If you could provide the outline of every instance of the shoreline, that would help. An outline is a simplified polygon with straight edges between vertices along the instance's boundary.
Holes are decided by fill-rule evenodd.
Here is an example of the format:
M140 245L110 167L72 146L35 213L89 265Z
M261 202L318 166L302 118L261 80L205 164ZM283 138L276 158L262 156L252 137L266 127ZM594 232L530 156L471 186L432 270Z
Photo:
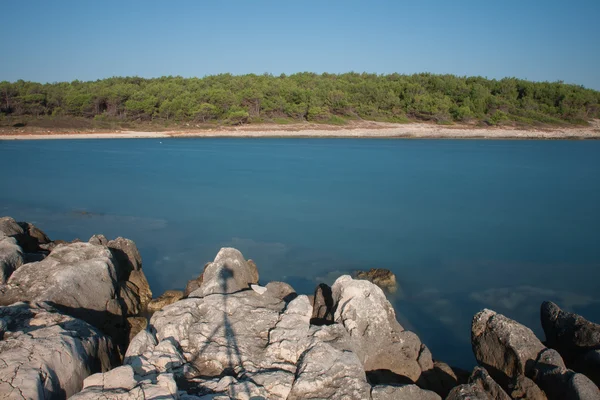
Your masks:
M422 123L400 124L372 122L362 121L343 126L308 124L274 125L270 124L250 125L235 127L221 127L213 129L154 131L133 131L127 130L105 131L56 131L36 129L28 131L18 131L12 130L0 131L0 140L39 140L72 139L107 139L192 138L369 138L402 139L514 139L537 140L541 139L560 140L600 140L600 120L593 120L588 126L576 127L555 127L526 129L509 127L476 127L465 125L442 126Z

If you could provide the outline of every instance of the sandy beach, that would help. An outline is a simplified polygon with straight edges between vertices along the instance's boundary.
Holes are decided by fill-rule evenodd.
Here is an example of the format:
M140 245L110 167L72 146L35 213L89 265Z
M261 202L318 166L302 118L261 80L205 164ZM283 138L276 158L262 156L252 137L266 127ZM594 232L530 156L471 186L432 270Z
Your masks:
M445 126L422 123L396 124L364 121L356 122L341 126L314 124L301 124L279 125L272 124L246 125L235 127L220 127L212 129L192 129L155 132L149 131L102 131L58 132L43 130L8 130L0 131L0 140L78 139L110 139L161 138L180 137L184 138L201 137L249 137L330 138L407 138L482 139L600 139L600 120L593 120L588 126L576 127L521 128L505 127L477 127L465 125L455 125Z

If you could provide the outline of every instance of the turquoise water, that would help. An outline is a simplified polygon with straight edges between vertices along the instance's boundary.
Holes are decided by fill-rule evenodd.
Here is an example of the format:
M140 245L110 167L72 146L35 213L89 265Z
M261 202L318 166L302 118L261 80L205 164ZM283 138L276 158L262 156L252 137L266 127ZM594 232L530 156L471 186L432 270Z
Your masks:
M358 269L389 268L396 274L401 288L391 299L402 325L417 332L436 358L468 369L474 362L470 347L470 322L473 314L486 306L528 325L543 338L538 315L541 301L547 299L600 323L600 141L369 140L335 139L138 139L110 140L0 141L0 214L33 222L55 239L87 239L94 233L104 233L107 237L124 236L135 240L141 252L145 271L155 295L172 288L183 288L189 278L196 277L222 246L234 246L258 264L262 283L272 280L288 281L301 293L311 293L319 281L331 283L338 275Z

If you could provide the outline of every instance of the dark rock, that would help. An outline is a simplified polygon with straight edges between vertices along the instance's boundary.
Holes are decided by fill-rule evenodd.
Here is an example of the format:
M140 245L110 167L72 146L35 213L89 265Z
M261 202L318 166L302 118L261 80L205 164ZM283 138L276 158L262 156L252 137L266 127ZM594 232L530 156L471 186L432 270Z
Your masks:
M157 298L152 300L148 303L147 308L149 312L154 312L159 311L166 306L174 303L182 299L184 294L183 291L177 290L168 290Z
M556 349L569 364L570 360L586 353L591 350L600 349L600 325L593 323L578 315L573 313L563 311L554 303L547 301L541 305L541 321L546 337L546 346Z
M485 367L494 380L499 383L502 387L506 388L511 380L521 375L529 377L540 352L545 348L530 329L502 315L490 310L485 309L474 316L472 323L472 334L471 339L474 354L479 364Z
M478 386L486 392L494 400L510 400L511 398L502 388L502 387L491 378L488 373L484 368L480 367L475 367L471 376L469 379L469 384L474 384Z
M538 400L547 400L545 393L530 379L524 376L520 375L513 379L509 386L510 397L515 400L519 399Z
M398 287L395 275L388 269L374 268L367 271L359 271L355 273L355 278L358 279L367 280L373 283L378 286L382 289L391 293L395 293Z
M596 400L600 399L600 391L596 385L588 378L585 375L577 373L573 373L568 381L568 385L565 396L564 398L568 400Z
M322 283L317 286L314 293L313 310L311 324L316 325L324 325L333 323L333 301L331 288L326 283Z

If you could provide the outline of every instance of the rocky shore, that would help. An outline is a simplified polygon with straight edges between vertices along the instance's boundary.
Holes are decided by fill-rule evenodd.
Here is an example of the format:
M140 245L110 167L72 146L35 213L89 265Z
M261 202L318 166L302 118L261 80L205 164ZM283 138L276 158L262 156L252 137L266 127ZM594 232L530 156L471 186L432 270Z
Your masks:
M109 240L97 234L87 242L52 241L34 225L0 217L0 399L292 399L428 399L600 399L600 326L547 301L541 305L541 321L546 337L542 343L529 328L486 308L473 317L471 336L473 351L479 365L472 371L457 370L437 359L416 334L399 325L395 313L383 290L395 291L395 277L383 269L340 276L331 287L321 283L311 296L299 294L288 284L274 281L261 286L258 267L234 248L222 248L211 263L198 265L199 276L190 280L185 291L170 291L154 299L142 269L142 259L133 241L124 238Z

